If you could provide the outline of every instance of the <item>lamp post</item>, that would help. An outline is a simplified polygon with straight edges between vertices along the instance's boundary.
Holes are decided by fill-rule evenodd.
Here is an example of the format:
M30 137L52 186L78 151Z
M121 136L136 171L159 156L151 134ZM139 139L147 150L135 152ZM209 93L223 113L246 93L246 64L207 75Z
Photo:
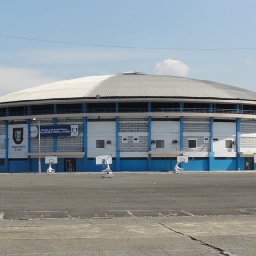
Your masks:
M38 125L38 173L41 173L41 142L40 127L40 120L38 120L35 118L33 118L33 121L37 121Z

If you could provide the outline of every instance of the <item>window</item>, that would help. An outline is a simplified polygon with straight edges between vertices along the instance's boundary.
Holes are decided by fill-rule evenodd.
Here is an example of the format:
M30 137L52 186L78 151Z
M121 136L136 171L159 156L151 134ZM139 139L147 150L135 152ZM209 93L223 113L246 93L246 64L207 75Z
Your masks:
M127 136L122 136L122 143L128 143L128 139Z
M139 143L139 138L137 137L133 137L133 143Z
M156 148L164 148L164 140L156 140Z
M105 148L105 141L103 140L96 140L96 148Z
M0 159L0 165L5 165L5 159Z
M231 140L225 140L225 148L230 149L232 149L233 143L233 141Z
M197 140L195 139L189 139L188 142L188 147L189 149L193 149L197 148Z

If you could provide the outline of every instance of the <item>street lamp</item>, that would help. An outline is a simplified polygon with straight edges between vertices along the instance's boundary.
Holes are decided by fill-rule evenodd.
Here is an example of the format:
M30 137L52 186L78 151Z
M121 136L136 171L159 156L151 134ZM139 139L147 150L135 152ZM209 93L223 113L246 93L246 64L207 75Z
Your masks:
M38 120L35 118L33 118L33 121L37 121L38 125L38 173L41 173L41 142L40 127L40 120Z

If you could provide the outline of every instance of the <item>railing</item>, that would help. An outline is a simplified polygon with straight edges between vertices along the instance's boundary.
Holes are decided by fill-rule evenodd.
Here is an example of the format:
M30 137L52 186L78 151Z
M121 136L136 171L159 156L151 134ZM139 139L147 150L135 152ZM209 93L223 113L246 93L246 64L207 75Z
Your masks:
M112 113L116 112L116 109L114 108L88 108L87 111L87 113Z
M79 109L58 109L57 112L57 114L61 114L76 113L81 113L81 110Z
M172 112L199 113L213 113L234 114L245 114L256 115L256 110L247 110L227 109L212 109L212 110L208 108L185 108L182 110L179 108L152 108L152 112ZM16 112L14 111L10 111L8 112L8 116L16 116L37 115L41 115L54 114L53 110L48 110L50 109L42 110L33 110L28 113L27 111L20 111ZM145 108L119 108L118 113L147 113L149 109ZM86 113L116 113L116 109L114 108L88 108ZM78 109L58 109L56 113L57 114L69 114L82 113L82 111ZM2 112L0 112L0 116L6 116L6 114Z

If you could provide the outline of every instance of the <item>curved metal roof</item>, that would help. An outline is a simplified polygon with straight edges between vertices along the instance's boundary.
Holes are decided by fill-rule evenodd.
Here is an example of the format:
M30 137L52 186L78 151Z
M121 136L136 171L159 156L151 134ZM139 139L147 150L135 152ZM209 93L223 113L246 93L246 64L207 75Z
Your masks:
M163 97L176 98L191 98L214 99L226 99L235 100L233 99L256 101L256 92L237 87L214 82L174 76L168 76L150 75L134 73L125 74L102 76L96 76L79 78L70 80L60 81L29 88L19 91L0 97L0 103L46 100L57 99L96 98L100 97L103 98L144 97L159 98Z

